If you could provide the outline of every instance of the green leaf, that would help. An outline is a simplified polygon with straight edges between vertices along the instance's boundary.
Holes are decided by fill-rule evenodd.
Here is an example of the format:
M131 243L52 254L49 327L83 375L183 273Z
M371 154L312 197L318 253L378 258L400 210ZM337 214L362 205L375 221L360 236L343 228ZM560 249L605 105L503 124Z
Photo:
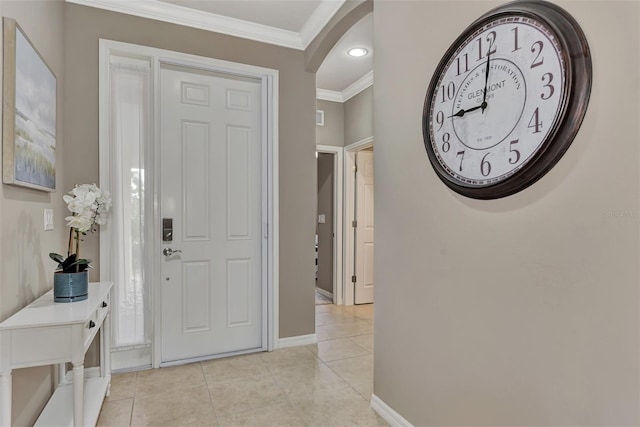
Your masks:
M75 264L76 260L76 254L72 254L62 262L61 266L64 272L71 272L67 270L70 266Z
M62 255L55 253L49 253L49 257L53 260L61 264L64 262L64 258Z
M80 272L84 271L88 268L91 268L90 264L91 260L83 258L81 259L76 259L76 254L72 254L68 257L66 259L61 255L54 253L50 253L49 255L52 260L58 262L58 271L61 271L65 273L69 273Z
M90 267L89 263L92 261L88 259L83 259L75 260L75 255L76 254L72 255L74 258L74 262L63 268L63 272L68 273L78 272L82 272L86 270L86 269Z

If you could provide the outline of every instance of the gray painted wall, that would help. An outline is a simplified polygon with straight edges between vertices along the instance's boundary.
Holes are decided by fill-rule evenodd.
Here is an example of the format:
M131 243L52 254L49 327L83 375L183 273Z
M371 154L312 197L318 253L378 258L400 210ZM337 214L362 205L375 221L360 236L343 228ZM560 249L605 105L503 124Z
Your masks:
M317 100L316 104L318 110L324 110L324 126L316 126L316 144L343 147L344 145L344 107L343 103L321 100Z
M375 6L375 92L376 244L375 394L416 426L506 425L579 425L604 426L639 425L638 293L640 248L639 99L637 87L640 46L640 3L623 1L563 1L558 3L571 12L584 29L592 51L594 81L589 109L579 134L563 158L545 177L528 189L507 198L493 201L470 200L450 191L434 174L423 146L421 124L423 102L428 82L441 56L468 24L500 2L486 1L376 1Z
M373 94L374 86L369 87L344 103L344 142L345 146L355 143L369 137L373 136Z
M334 154L324 153L319 153L317 164L317 215L325 215L325 223L317 223L318 247L318 271L316 285L330 293L333 293L333 252L334 206L333 199L334 177Z
M280 84L279 100L280 230L280 337L311 334L315 332L314 303L314 246L316 181L315 166L315 74L305 71L304 52L165 23L71 4L66 5L65 52L66 78L74 84L67 86L65 99L67 139L64 152L67 163L75 166L67 171L67 182L97 182L99 165L98 150L98 39L103 38L266 67L279 70ZM99 260L97 239L87 239L87 256Z
M47 1L1 1L0 15L15 19L57 77L56 176L57 192L49 193L8 185L0 185L0 321L4 320L52 288L53 274L56 264L47 257L49 252L64 252L67 246L68 229L63 218L69 214L61 197L68 190L65 185L63 151L66 142L63 126L64 117L63 104L65 86L63 33L64 29L64 4L63 0ZM54 371L51 367L41 367L13 371L13 397L12 426L29 426L33 424L53 391ZM46 207L54 209L54 231L43 231L43 211Z
M371 86L343 103L320 100L316 100L317 110L325 110L325 126L316 126L316 143L319 145L326 145L343 147L373 136L373 93L374 87Z

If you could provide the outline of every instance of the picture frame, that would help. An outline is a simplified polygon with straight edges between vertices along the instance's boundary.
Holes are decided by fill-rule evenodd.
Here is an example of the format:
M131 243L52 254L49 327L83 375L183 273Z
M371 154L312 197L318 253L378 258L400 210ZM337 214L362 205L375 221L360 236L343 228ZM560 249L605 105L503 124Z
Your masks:
M3 183L21 186L43 191L52 192L56 190L56 122L57 80L55 75L26 35L14 19L4 17L3 22L4 43L3 48L3 131L2 139Z

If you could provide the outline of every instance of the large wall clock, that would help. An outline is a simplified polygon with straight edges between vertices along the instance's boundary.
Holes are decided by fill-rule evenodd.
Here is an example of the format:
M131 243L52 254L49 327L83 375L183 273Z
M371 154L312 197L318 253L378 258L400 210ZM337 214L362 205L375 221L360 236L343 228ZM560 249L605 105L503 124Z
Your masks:
M453 190L465 196L480 199L493 199L508 196L530 186L550 170L567 150L576 135L585 115L591 89L592 76L591 57L586 37L576 21L564 9L545 1L515 1L490 11L471 24L451 45L436 68L426 95L423 113L423 134L425 147L434 170L442 181Z

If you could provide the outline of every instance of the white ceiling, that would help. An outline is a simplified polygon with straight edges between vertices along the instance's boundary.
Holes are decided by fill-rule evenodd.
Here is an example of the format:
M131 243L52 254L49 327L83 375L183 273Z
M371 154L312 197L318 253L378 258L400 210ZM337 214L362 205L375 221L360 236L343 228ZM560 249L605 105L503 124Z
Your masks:
M220 15L282 29L296 32L300 32L313 13L323 1L319 0L217 0L213 1L195 0L159 0L164 2L209 13Z
M320 67L316 75L316 88L332 91L342 92L348 87L369 73L373 70L373 15L369 14L358 22L343 36L329 53ZM347 54L348 50L355 47L365 47L369 52L365 57L352 57Z
M326 25L346 0L65 0L68 2L164 21L231 35L300 50L304 50ZM373 70L372 53L372 38L373 30L372 17L368 16L355 25L337 44L324 61L317 74L317 88L337 93L346 91L351 93L363 84L353 84ZM356 46L368 48L370 54L362 58L350 58L345 52L350 48Z

